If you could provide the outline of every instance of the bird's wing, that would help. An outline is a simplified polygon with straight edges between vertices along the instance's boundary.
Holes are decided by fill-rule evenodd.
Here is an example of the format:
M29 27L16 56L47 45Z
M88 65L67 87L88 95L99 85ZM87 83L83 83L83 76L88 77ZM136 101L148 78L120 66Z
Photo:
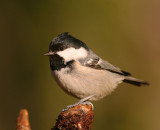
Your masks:
M108 62L101 59L102 58L97 57L96 58L92 58L85 62L85 66L86 66L96 69L103 69L109 71L113 73L116 73L121 75L128 76L132 74L129 73L124 71Z

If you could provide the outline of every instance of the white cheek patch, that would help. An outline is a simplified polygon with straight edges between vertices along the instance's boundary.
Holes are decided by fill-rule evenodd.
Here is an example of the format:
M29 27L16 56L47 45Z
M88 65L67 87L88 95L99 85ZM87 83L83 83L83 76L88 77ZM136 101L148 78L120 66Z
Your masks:
M69 48L62 51L57 52L57 54L65 59L65 63L66 62L73 60L76 60L81 58L85 58L86 57L88 52L87 53L87 49L86 51L85 49L81 47L82 48L77 49L73 48Z

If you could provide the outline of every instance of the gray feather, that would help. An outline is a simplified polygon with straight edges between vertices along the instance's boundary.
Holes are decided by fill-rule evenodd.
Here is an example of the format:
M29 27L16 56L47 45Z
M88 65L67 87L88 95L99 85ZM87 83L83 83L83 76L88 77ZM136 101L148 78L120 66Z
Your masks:
M124 76L124 80L123 80L124 82L138 86L145 85L149 85L149 83L145 81L138 79L137 79L133 77L129 77L131 74L127 72L122 70L116 66L114 65L113 65L107 61L103 60L99 57L93 52L90 50L88 54L88 57L84 59L81 59L81 63L86 66L88 66L95 69L106 70L110 72L118 74Z
M130 84L136 85L136 86L149 85L149 83L145 81L138 79L137 79L133 77L127 77L129 76L125 77L125 79L123 81Z
M126 76L131 75L131 74L127 72L122 70L114 65L113 65L107 61L102 60L99 64L101 67L102 68L114 73L115 73Z
M88 57L84 59L81 59L81 63L83 63L83 65L91 67L97 69L103 69L109 71L113 73L115 73L126 76L132 75L131 74L122 70L114 65L113 65L107 61L103 60L99 57L93 52L90 50L88 54Z

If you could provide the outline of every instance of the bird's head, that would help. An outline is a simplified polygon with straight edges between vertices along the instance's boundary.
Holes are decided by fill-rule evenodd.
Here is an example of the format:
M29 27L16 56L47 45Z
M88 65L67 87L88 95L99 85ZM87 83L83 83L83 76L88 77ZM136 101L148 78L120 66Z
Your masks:
M63 33L54 38L51 42L49 46L49 51L46 53L44 55L52 57L55 55L57 55L62 58L63 58L65 63L69 62L70 61L77 60L83 58L85 58L87 56L89 48L88 50L88 46L87 48L86 44L70 35L66 32L67 33Z

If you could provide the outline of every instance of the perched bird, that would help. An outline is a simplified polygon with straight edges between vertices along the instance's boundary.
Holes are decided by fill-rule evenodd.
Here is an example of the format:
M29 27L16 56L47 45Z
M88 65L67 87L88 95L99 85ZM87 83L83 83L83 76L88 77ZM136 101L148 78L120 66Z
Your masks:
M50 67L53 75L55 79L61 88L67 93L77 98L81 99L81 102L87 101L93 101L101 99L109 94L114 90L116 89L117 85L123 82L131 84L138 86L145 85L149 85L149 83L145 81L131 77L130 76L131 74L122 70L121 69L102 59L89 49L86 44L76 38L72 36L67 33L62 33L56 37L52 40L49 46L49 51L44 55L49 56L50 62Z

